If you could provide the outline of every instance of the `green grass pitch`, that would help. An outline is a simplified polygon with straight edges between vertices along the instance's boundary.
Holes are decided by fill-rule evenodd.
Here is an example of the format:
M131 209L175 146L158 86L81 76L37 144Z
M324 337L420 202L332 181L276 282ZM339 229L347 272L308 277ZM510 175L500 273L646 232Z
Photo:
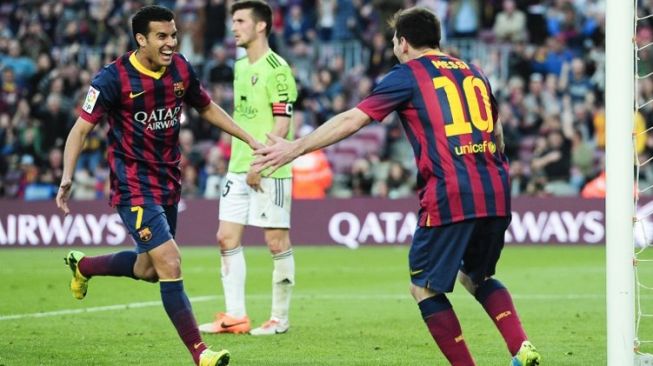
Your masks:
M232 352L232 365L446 365L445 361L430 336L408 291L407 246L365 247L354 251L339 247L317 247L295 246L297 280L291 310L291 330L285 335L257 338L247 335L205 335L205 342L215 348L227 348ZM122 278L99 277L92 279L86 300L74 300L68 289L70 274L62 261L67 249L0 249L0 365L192 365L192 361L166 316L160 302L158 285ZM544 365L600 365L606 363L605 306L605 248L552 246L520 247L509 246L504 251L497 276L511 291L529 337L542 353ZM182 248L184 283L199 323L208 321L223 306L218 248ZM499 333L479 305L458 285L450 298L461 321L465 337L479 366L508 365L510 357ZM269 317L272 262L266 248L249 246L245 251L248 267L247 290L248 312L255 326ZM113 249L86 249L87 254L101 254Z

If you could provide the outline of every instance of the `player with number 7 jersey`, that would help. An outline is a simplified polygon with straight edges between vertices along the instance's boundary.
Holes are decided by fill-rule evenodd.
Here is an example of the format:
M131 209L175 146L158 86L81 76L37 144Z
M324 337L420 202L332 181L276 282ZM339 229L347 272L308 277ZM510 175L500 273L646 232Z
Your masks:
M374 119L381 121L392 111L397 110L414 152L418 170L418 187L420 202L419 226L438 226L474 218L510 215L508 161L498 147L502 143L496 139L494 131L497 114L496 104L487 79L478 67L437 51L432 51L408 62L395 66L358 108Z

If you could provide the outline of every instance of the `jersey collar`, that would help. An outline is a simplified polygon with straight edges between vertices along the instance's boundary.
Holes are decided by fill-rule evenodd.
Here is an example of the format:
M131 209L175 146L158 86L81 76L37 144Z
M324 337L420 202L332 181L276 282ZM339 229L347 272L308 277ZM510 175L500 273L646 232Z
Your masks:
M438 50L430 50L421 54L420 57L427 56L444 56L446 55L442 52Z
M136 56L136 52L134 52L129 56L129 60L136 70L143 74L144 74L158 80L162 77L166 70L166 67L162 67L160 71L153 71L148 69L140 63Z

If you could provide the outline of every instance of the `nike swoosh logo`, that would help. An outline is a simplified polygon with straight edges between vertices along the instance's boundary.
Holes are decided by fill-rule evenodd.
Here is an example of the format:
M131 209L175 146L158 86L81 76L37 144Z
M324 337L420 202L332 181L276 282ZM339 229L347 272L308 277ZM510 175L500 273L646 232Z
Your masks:
M410 275L413 276L423 272L423 269L419 269L421 270L410 271Z
M129 97L131 99L133 99L145 93L145 91L140 91L142 92L136 93L130 92Z
M231 324L227 324L223 322L221 323L221 327L226 329L227 328L228 328L240 325L246 323L246 321L242 321L240 322L233 323Z
M193 348L196 350L204 343L202 342L198 342L200 343L193 344Z

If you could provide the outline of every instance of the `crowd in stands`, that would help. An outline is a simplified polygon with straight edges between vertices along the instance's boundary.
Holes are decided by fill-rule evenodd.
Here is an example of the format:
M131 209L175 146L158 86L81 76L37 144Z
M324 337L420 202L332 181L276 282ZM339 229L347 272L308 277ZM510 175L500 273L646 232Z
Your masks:
M309 131L334 115L356 105L396 62L386 20L399 8L417 5L432 9L442 20L443 50L480 66L489 76L498 103L511 170L513 195L569 195L600 196L605 138L604 86L605 82L605 0L272 0L274 19L271 46L290 62L298 82L299 96L295 109L295 130L299 133ZM231 113L232 109L233 61L244 54L236 48L230 31L229 0L193 0L143 1L130 0L2 1L0 9L0 197L30 200L54 198L62 170L62 148L93 77L102 66L133 47L128 17L144 4L157 3L175 10L179 36L179 50L194 65L214 101ZM370 196L399 198L415 194L416 173L411 150L396 114L363 129L354 136L295 163L296 184L308 188L296 189L297 198ZM218 198L230 153L230 137L201 120L193 110L187 107L180 138L184 197ZM74 180L74 199L99 199L107 195L108 169L105 158L105 123L96 127L83 149ZM653 155L653 135L644 133L638 138L637 151L643 160ZM637 117L637 127L640 132L653 125L653 104L648 104ZM653 42L653 18L638 27L637 42ZM646 49L640 53L639 74L653 73L653 58ZM653 79L642 79L638 98L643 102L653 99ZM641 1L638 10L641 14L653 14L653 1ZM642 179L653 181L653 170L641 170Z

